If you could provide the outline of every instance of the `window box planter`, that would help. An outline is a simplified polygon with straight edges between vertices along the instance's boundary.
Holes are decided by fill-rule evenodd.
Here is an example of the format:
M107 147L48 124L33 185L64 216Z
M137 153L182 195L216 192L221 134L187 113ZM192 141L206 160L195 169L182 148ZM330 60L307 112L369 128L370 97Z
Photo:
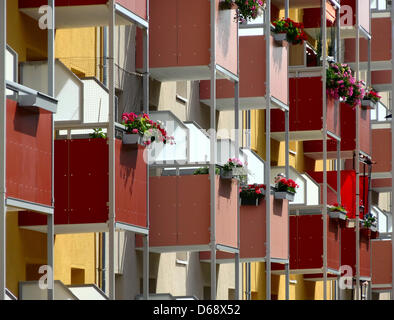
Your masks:
M371 232L377 232L378 230L377 231L377 226L371 226L370 228Z
M335 219L344 220L344 222L347 218L346 214L340 211L329 211L328 214L330 218Z
M122 141L124 145L128 145L132 146L136 148L138 147L138 145L144 146L142 136L139 134L137 134L123 133L123 136Z
M360 232L366 236L369 237L371 237L371 229L369 228L362 227L364 228L361 228Z
M375 110L376 108L376 103L371 100L362 100L361 107L362 105L363 109L367 109L368 111L368 109Z
M240 195L241 199L241 205L244 206L257 206L259 205L261 200L263 199L265 195L265 191L264 189L260 189L261 191L261 195L264 196L259 198L257 197L251 197L243 196L242 194Z
M279 44L284 45L284 41L288 40L287 39L287 33L274 33L273 36L274 40Z
M353 220L349 220L349 218L346 222L346 227L349 228L355 228L355 220L351 219Z
M221 169L220 175L222 179L236 179L240 180L241 178L241 177L245 176L245 174L243 170L243 168L234 168L230 170L227 170Z
M296 194L291 192L285 191L275 191L274 194L274 198L277 199L285 199L290 201L294 201L295 195Z

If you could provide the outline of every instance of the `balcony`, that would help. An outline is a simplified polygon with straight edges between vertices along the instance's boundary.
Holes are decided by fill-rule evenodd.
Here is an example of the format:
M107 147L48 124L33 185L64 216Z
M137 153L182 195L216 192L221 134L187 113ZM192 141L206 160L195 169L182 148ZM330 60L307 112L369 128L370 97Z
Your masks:
M340 103L340 113L341 131L340 135L341 139L341 159L353 159L354 153L356 149L356 120L355 122L356 114L356 110L353 110L352 107L344 103ZM360 148L360 152L369 156L371 155L371 111L360 106L359 119L359 128ZM305 156L318 160L323 159L323 145L322 141L303 141ZM330 138L327 142L327 159L337 159L337 141Z
M45 213L52 213L52 176L51 172L52 164L52 118L57 109L57 100L31 88L18 84L18 58L14 51L8 47L6 53L6 133L7 137L6 146L6 204L9 211L30 210Z
M371 258L372 280L372 288L374 291L387 290L391 290L392 286L392 240L371 240Z
M289 107L290 111L289 120L289 134L290 140L322 140L323 136L322 132L323 102L322 84L321 77L321 67L315 68L307 68L290 76L289 83L289 91L290 99ZM338 106L332 98L327 95L327 128L329 137L335 138L340 136L339 125L339 113ZM285 137L285 117L283 113L278 110L272 110L271 119L271 135L273 139L280 141L284 141ZM316 74L316 76L311 75Z
M191 1L177 0L168 1L156 0L150 0L150 39L149 43L150 49L150 72L152 77L160 81L195 80L205 80L210 79L210 41L211 37L210 18L210 1L202 0ZM236 10L222 10L218 8L220 0L216 0L216 61L219 72L217 77L227 77L238 76L237 64L238 58L238 27L234 19ZM137 47L137 68L142 69L142 41L141 34L136 38L139 39Z
M360 36L364 36L366 39L369 35L371 30L370 26L371 20L371 11L370 6L365 4L363 0L342 0L340 4L341 4L341 11L346 11L341 17L341 38L345 39L350 38L356 38L356 24L358 19L360 27ZM358 8L358 18L357 15L357 6Z
M240 208L240 261L243 263L265 261L266 257L266 245L267 241L266 228L266 200L262 199L258 206L248 205L242 205ZM271 194L270 199L271 203L270 224L271 246L270 250L271 254L271 259L278 263L285 263L288 259L289 250L288 247L289 243L287 235L288 233L288 200L276 200ZM216 261L218 264L229 263L233 263L235 258L233 254L222 252L217 252ZM200 252L200 260L204 262L209 262L211 254L208 251Z
M74 28L98 26L107 26L109 21L108 0L56 0L55 9L55 14L56 28ZM148 0L115 0L116 24L121 25L130 24L130 19L143 26L147 26L147 6ZM44 13L39 12L39 7L48 5L48 1L44 0L19 0L19 10L37 21Z
M266 97L266 36L243 36L239 38L240 55L239 70L240 79L239 90L239 105L241 110L256 109L266 109ZM271 49L270 56L271 62L270 75L272 108L287 108L288 102L288 48L285 46L278 46L270 35ZM228 80L218 80L217 84L216 101L218 110L232 110L234 107L234 83ZM210 81L200 81L200 98L203 103L210 105Z
M304 8L303 13L303 19L304 29L307 33L311 35L315 35L320 32L321 24L321 16L322 16L320 7L316 8ZM336 8L332 5L330 1L326 1L326 26L329 27L335 26L336 16Z
M109 214L108 208L109 194L109 182L108 178L109 170L108 161L109 157L107 139L66 139L55 141L55 196L56 200L55 217L55 234L68 233L106 232L108 228ZM146 203L146 193L147 175L146 165L143 158L144 148L140 146L136 149L122 144L121 140L117 139L115 143L115 217L116 227L128 226L143 229L147 228ZM45 232L45 219L33 213L19 216L19 225L27 229Z
M341 264L351 266L353 270L353 276L357 275L356 274L356 232L355 228L343 228L341 234ZM360 232L359 252L360 254L359 264L360 268L360 280L370 280L371 276L371 244L370 237L363 232Z

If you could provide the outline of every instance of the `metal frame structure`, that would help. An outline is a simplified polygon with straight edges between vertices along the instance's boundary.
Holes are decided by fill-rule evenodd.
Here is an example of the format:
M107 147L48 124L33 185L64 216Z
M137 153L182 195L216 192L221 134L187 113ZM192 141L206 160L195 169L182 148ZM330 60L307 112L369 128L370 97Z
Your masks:
M391 7L391 44L392 48L394 48L394 5L392 2ZM392 180L391 201L391 214L393 215L394 192L394 185L393 181L394 177L394 169L393 160L392 160L392 164L391 173ZM392 244L392 274L393 276L394 274L394 243L393 245L394 237L394 219L392 219L392 230L391 234ZM394 300L394 277L392 276L391 301L392 300ZM394 72L392 72L392 83L391 94L393 97L394 91ZM392 141L394 141L394 120L392 119L391 127L392 135ZM392 50L391 55L392 53L392 71L394 68L394 50ZM394 159L394 148L392 148L391 160ZM393 112L393 101L391 97L391 108L392 108L391 112Z

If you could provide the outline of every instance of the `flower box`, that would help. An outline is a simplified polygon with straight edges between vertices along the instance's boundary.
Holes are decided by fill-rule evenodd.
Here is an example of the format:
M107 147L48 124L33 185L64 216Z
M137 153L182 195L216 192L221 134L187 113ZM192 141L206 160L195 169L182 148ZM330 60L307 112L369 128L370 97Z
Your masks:
M253 205L257 206L259 205L261 200L264 197L259 197L243 196L241 192L240 198L241 196L241 205ZM260 195L265 196L265 190L261 188L260 191L261 191Z
M349 228L355 228L355 220L351 219L353 220L348 220L350 219L346 220L346 227Z
M363 227L363 229L362 227L360 231L361 233L362 234L366 236L369 237L371 236L371 230L372 229L368 228Z
M346 220L347 218L346 214L340 211L329 211L328 213L329 217L333 219Z
M123 136L122 141L124 145L131 145L136 147L139 145L140 145L144 146L142 137L140 134L136 134L124 133Z
M244 172L242 168L234 168L230 170L226 170L222 169L220 175L222 179L238 179L243 176L245 176Z
M283 46L283 42L286 41L287 37L287 33L274 33L273 36L274 40L277 42L282 44Z
M373 110L376 109L376 103L371 100L367 100L366 99L362 100L361 106L365 109L369 109Z
M377 232L377 226L371 226L370 229L372 232Z
M286 191L275 191L274 194L274 198L277 199L285 199L290 201L294 201L295 195L295 193L293 193Z

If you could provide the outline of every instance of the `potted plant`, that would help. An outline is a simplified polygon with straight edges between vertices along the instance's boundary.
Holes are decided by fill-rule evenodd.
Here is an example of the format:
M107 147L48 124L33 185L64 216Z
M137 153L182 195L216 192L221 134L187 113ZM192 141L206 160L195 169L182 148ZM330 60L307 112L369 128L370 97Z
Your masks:
M279 175L276 181L274 196L275 199L286 199L290 201L294 201L295 193L296 195L296 189L300 187L291 179L287 179L284 177L279 178Z
M376 91L372 88L367 88L366 93L363 100L361 105L367 109L374 109L376 108L376 104L380 101L381 98Z
M201 167L203 168L199 168L194 171L193 175L205 175L209 174L209 167ZM220 175L220 168L216 167L215 171L216 175Z
M352 80L351 78L351 82L355 82L351 84L349 88L348 95L345 102L352 107L360 106L362 102L365 95L365 91L363 82L359 81L357 82Z
M353 95L354 88L353 86L356 82L355 78L352 76L352 72L349 66L346 64L330 62L326 74L326 78L327 94L336 100L342 99L345 101L351 96Z
M107 134L103 132L103 129L101 128L95 128L97 129L93 129L93 133L90 134L90 138L95 139L102 138L100 139L105 139L107 138Z
M167 132L163 127L162 123L152 121L147 114L139 115L134 114L136 113L124 113L122 117L123 122L122 123L125 127L126 131L123 135L123 144L131 145L135 145L139 144L144 146L148 146L155 142L160 142L164 144L174 144L174 137L168 136Z
M333 204L335 205L328 205L328 214L330 217L331 218L335 219L346 220L347 218L347 211L343 206L338 204L338 203Z
M263 8L265 4L263 0L223 0L220 4L220 9L238 9L237 14L235 19L237 23L238 21L244 23L255 19L261 15L263 11Z
M363 227L366 229L368 229L368 233L369 237L371 235L371 231L373 232L377 232L376 219L376 217L369 213L364 216Z
M304 32L304 27L302 23L298 23L294 21L289 18L285 19L283 18L279 20L276 20L272 23L274 27L273 34L275 41L280 42L287 40L288 43L296 45L301 44L308 38Z
M242 182L245 182L247 179L247 175L248 173L246 168L245 168L243 163L237 158L230 158L226 164L223 167L221 171L221 178L226 179L234 179L232 178L238 179Z
M241 187L240 189L241 205L254 205L258 206L260 202L260 200L264 198L266 186L262 184L253 184L249 185L246 185Z

